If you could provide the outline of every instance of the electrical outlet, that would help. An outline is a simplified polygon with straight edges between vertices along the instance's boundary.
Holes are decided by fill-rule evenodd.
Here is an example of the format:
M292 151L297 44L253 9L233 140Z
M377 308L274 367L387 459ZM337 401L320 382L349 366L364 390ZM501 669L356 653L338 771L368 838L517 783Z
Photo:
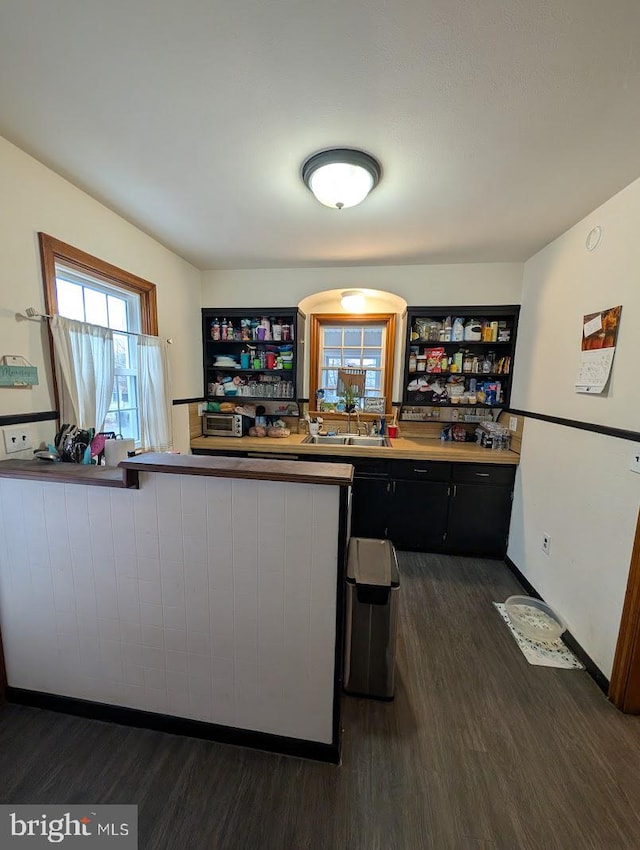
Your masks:
M510 416L509 421L509 429L512 433L517 431L517 417Z
M23 451L32 448L31 432L27 426L20 426L13 428L4 428L3 433L5 446L5 450L7 454Z
M542 551L547 555L551 554L550 553L551 538L548 534L544 534L542 544Z
M632 454L630 468L632 472L640 473L640 445L635 447L635 448Z

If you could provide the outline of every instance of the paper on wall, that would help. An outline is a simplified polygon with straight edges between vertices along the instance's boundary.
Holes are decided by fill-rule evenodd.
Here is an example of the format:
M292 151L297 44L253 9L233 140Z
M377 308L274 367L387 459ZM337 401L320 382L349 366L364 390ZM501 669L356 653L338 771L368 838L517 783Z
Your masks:
M579 372L575 384L576 393L601 394L604 390L610 376L615 352L615 348L622 306L618 306L598 313L587 314L583 318L583 331L581 345L581 355Z

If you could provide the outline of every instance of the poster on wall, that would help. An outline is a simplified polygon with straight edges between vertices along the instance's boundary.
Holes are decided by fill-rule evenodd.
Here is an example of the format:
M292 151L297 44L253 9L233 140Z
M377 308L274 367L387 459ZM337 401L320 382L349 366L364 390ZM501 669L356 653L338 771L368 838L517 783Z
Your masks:
M601 394L604 390L610 376L615 350L622 307L617 306L606 310L585 315L583 319L583 329L581 345L581 355L579 372L575 384L575 390L579 393Z

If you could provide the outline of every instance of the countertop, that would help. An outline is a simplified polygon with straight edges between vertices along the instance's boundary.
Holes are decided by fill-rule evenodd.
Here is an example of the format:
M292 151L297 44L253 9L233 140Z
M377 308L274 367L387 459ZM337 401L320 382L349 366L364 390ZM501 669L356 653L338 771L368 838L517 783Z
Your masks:
M140 472L150 472L230 478L236 478L330 485L350 485L353 478L353 467L347 463L323 463L280 460L254 459L167 454L163 453L147 453L121 462L119 466L126 471L127 477L132 480Z
M437 439L417 437L400 437L393 439L391 447L372 447L304 444L305 434L292 434L286 438L262 438L250 437L234 438L201 436L191 440L191 450L240 451L257 452L266 454L305 455L314 455L331 456L337 459L350 457L427 460L514 465L519 464L519 454L513 451L496 451L482 447L475 443L443 442Z
M0 477L4 477L48 481L60 483L77 483L94 486L121 488L129 486L125 481L125 477L122 470L118 468L70 463L63 463L47 462L39 460L9 460L0 461Z

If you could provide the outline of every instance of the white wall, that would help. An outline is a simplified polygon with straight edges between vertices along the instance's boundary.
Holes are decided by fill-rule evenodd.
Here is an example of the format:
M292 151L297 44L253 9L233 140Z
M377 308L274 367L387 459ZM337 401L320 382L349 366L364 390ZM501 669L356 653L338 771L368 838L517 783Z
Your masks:
M259 307L271 304L287 307L300 305L304 312L341 312L340 295L343 290L355 288L364 290L368 297L367 312L397 312L400 316L407 305L418 306L497 304L519 304L520 300L523 266L519 263L389 266L285 269L261 269L206 271L202 273L202 300L205 307ZM403 324L399 320L393 387L393 401L401 401L404 345ZM308 344L305 365L305 395L308 388Z
M636 327L640 317L640 286L637 279L640 266L640 181L634 182L525 263L521 313L517 345L512 406L535 412L632 430L640 429L640 396L637 391L640 345ZM629 471L633 443L534 420L528 420L518 476L508 554L545 599L565 617L573 634L606 675L610 676L640 499L640 476ZM576 394L573 385L578 369L583 314L623 304L621 325L609 391L601 397ZM603 241L593 253L585 249L586 236L595 224L603 228ZM541 538L546 532L552 536L550 557L541 552Z
M11 686L327 743L332 741L337 560L341 488L334 486L165 474L142 473L140 491L0 478L0 615L8 681Z
M55 409L48 365L48 342L44 327L37 322L16 320L16 315L30 305L44 311L44 301L37 233L41 231L157 284L159 331L161 336L174 338L170 352L173 398L195 397L202 394L200 308L200 272L137 228L7 141L0 137L0 183L3 201L0 205L0 255L3 259L0 274L0 354L20 354L38 367L40 384L31 390L0 388L0 415L18 414ZM35 439L52 439L55 423L47 422L30 426ZM4 443L0 438L0 458L4 456ZM177 440L184 442L180 432Z
M522 263L488 263L483 264L387 266L283 269L262 269L205 271L202 275L202 306L257 307L271 304L283 306L296 306L305 298L318 292L356 288L365 288L390 292L404 299L408 305L487 304L519 304L522 279Z

